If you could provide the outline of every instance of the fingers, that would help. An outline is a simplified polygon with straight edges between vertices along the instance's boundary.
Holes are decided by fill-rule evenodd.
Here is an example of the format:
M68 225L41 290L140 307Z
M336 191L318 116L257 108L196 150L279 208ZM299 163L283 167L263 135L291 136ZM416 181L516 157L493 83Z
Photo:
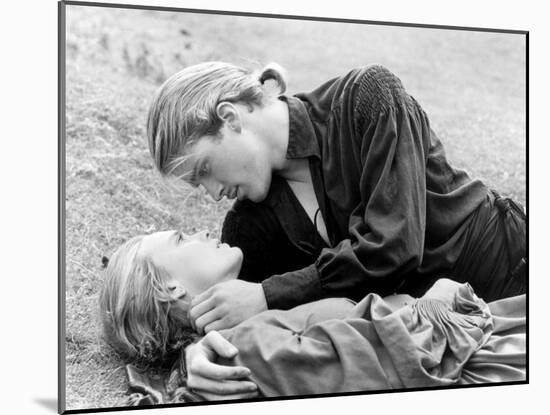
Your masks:
M214 298L210 297L199 303L195 303L195 300L192 301L190 306L189 315L191 321L192 321L193 325L197 319L202 315L211 310L215 307L215 303Z
M210 325L215 322L219 322L222 317L222 312L216 308L199 317L195 322L195 329L197 333L202 334L206 332L204 330L206 326Z
M231 395L235 395L252 394L257 393L257 388L256 384L250 381L239 381L235 380L221 381L217 381L205 378L197 378L193 380L188 378L187 385L193 390L206 397L205 394L220 395L224 396Z
M245 367L237 366L236 367L219 365L209 362L206 363L193 361L188 368L189 381L196 384L189 386L197 388L205 385L201 385L202 379L208 379L213 381L236 380L246 378L250 376L250 370ZM196 382L200 383L197 386Z
M212 330L196 344L189 346L186 350L187 382L188 386L209 400L232 399L243 399L257 396L257 388L256 384L246 379L252 374L248 368L240 366L233 367L216 364L212 362L217 356L232 358L237 354L238 350L218 332Z
M208 323L204 326L204 331L205 333L216 332L217 330L221 330L230 328L234 326L236 324L232 324L225 318L221 318Z
M212 393L228 394L237 393L246 393L256 390L255 385L251 382L242 380L250 376L251 372L248 368L240 366L229 366L219 365L211 362L204 356L197 353L187 355L188 386L194 389L208 391Z
M201 341L204 345L206 347L214 351L218 355L225 358L232 358L238 353L238 349L218 332L212 331L205 336Z
M206 300L211 297L213 287L212 287L201 293L192 299L191 304L191 308L193 308Z
M240 366L231 366L219 365L211 362L218 356L231 359L238 353L237 349L217 332L211 332L198 343L190 346L186 350L186 364L190 378L197 377L202 377L219 380L241 379L250 376L251 372L248 368Z
M212 296L199 303L195 303L195 300L192 300L190 308L190 317L195 320L202 315L212 309L216 306L215 300Z

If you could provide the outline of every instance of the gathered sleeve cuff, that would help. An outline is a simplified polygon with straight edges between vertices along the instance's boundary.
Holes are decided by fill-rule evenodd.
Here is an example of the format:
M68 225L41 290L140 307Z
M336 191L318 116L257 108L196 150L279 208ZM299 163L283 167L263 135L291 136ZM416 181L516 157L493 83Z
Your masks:
M319 275L315 263L302 269L278 275L273 275L262 282L262 284L267 304L269 309L288 309L321 298L321 285L319 279Z

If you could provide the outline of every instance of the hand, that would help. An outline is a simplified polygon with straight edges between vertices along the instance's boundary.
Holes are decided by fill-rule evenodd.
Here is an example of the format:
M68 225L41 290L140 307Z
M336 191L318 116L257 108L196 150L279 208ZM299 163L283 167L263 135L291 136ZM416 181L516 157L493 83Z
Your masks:
M207 333L213 330L219 330L233 327L245 320L263 311L267 310L267 305L262 286L258 283L252 283L239 280L232 280L219 283L210 288L196 297L192 300L189 314L191 323L198 333Z
M455 296L459 288L462 284L447 278L440 278L434 282L434 283L430 288L421 298L432 298L437 299L443 301L448 304L454 304Z
M198 342L187 347L185 352L187 372L187 386L208 400L220 400L254 398L258 395L256 383L244 380L251 375L249 368L238 366L234 367L219 365L212 362L219 356L230 359L236 356L239 351L217 332L212 331Z

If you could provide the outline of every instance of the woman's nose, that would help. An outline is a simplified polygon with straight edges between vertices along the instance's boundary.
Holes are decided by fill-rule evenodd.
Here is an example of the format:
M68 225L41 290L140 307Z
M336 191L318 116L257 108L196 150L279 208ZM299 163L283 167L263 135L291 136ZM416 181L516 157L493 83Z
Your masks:
M196 234L197 238L201 239L202 240L208 240L210 237L210 231L206 230L199 232Z

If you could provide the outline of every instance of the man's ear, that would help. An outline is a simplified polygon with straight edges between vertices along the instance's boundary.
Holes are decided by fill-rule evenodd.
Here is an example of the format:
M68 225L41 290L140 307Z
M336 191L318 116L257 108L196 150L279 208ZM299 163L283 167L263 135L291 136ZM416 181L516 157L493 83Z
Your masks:
M186 295L186 290L184 286L178 281L174 279L167 282L167 286L169 298L169 301L173 301L177 300Z
M224 121L224 124L230 129L238 133L240 133L242 129L242 121L238 110L234 104L227 102L220 102L216 108L216 112L219 118Z

